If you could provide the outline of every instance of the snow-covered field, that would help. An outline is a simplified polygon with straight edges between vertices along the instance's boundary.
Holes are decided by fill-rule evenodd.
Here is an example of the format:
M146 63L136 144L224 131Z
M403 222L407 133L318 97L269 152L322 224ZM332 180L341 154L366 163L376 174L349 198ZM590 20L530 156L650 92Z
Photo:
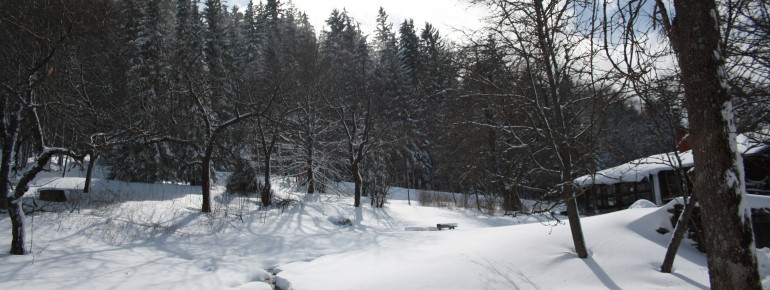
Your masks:
M579 259L574 253L569 227L530 216L490 216L473 211L419 206L413 190L411 205L407 203L406 190L395 188L385 209L374 209L367 204L355 210L351 196L332 194L305 195L287 190L277 181L278 197L295 200L283 208L260 209L257 198L225 194L221 186L215 186L213 214L200 213L201 198L198 187L169 184L132 184L96 179L92 194L79 194L70 190L67 204L37 203L46 211L27 216L27 241L31 254L23 256L0 255L0 289L271 289L264 281L270 279L283 289L594 289L686 289L709 288L706 258L688 243L684 243L676 260L673 275L658 272L671 234L657 234L656 229L670 226L666 209L642 206L614 213L583 218L582 223L590 253L588 259ZM43 173L34 183L39 187L80 188L84 181L79 177L60 178L60 173ZM0 218L0 251L10 249L10 221L4 213ZM761 248L758 252L766 288L770 285L770 251ZM459 223L456 230L427 230L437 223Z

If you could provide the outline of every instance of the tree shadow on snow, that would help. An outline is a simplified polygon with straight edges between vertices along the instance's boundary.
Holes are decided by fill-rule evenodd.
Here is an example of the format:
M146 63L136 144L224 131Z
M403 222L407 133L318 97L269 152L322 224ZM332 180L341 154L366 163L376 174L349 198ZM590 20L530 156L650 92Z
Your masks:
M661 234L655 231L661 226L661 223L670 223L669 215L665 213L665 208L659 208L659 209L648 214L632 222L628 226L628 228L642 237L659 245L664 249L668 248L668 243L670 242L673 232L669 232L665 234ZM705 254L700 252L692 245L688 243L685 239L677 252L677 259L682 258L699 265L706 264L706 258ZM663 256L661 256L660 264L662 262ZM660 265L656 265L655 267L660 267Z
M671 273L671 275L675 276L692 285L700 289L709 289L711 288L706 285L704 285L686 276L679 273Z
M610 289L621 289L604 270L593 258L589 256L589 257L580 260L584 262L594 273L599 280L604 284L604 286Z
M492 260L493 259L486 258L482 261L475 260L472 256L463 255L470 261L475 264L484 268L486 274L483 274L482 280L486 284L481 288L488 289L537 289L538 287L524 272L514 267L511 263Z

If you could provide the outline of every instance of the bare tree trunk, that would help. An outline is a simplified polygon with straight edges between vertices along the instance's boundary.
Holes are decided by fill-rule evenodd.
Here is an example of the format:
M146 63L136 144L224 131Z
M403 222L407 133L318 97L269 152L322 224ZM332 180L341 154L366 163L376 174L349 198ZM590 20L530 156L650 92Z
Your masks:
M577 202L576 198L572 197L567 200L567 211L570 228L572 235L574 246L579 258L587 258L588 255L582 229L582 227L579 216Z
M675 258L682 240L689 226L688 220L689 220L695 207L695 198L691 197L689 200L685 199L684 207L675 226L663 263L661 267L661 272L666 273L671 273L673 264Z
M272 192L270 179L271 169L271 153L265 148L265 162L264 167L265 165L264 175L265 173L264 182L264 186L261 193L261 198L263 206L267 207L272 204Z
M307 177L307 185L308 183L307 193L311 194L315 192L315 188L313 170L313 163L312 159L308 160Z
M10 193L10 180L11 162L12 148L14 147L18 133L18 124L16 115L13 114L8 117L9 121L7 127L4 120L0 119L2 139L3 144L0 162L0 209L4 209L8 208L7 199ZM6 100L3 100L2 107L0 107L1 112L0 113L5 114Z
M206 148L205 153L203 157L201 171L201 176L202 200L202 212L207 213L211 212L211 165L213 149L213 145Z
M676 20L670 23L669 37L677 54L685 91L685 98L692 139L694 160L698 168L694 175L694 189L700 205L707 253L711 287L715 289L762 289L756 260L750 208L741 206L745 194L742 158L737 151L735 140L736 136L731 98L725 74L724 60L720 45L719 16L715 1L691 0L676 0L674 4L676 11ZM662 0L658 0L663 15L667 16L662 5Z
M84 187L83 189L83 193L89 193L92 177L94 167L96 162L98 158L98 154L97 156L93 151L89 153L90 157L89 164L87 168Z
M66 177L66 173L69 159L62 155L63 156L59 156L60 164L61 166L61 159L65 159L64 160L62 168L62 178Z
M405 171L404 169L405 175L405 183L407 191L408 205L411 205L410 187L409 182L409 174L410 168L408 159L405 158Z
M24 214L22 209L21 200L19 199L8 203L8 213L11 220L12 228L12 237L11 248L9 253L13 255L23 255L26 251L24 247L25 232L24 227Z
M24 255L26 252L24 245L25 236L24 219L24 213L22 209L22 197L28 187L26 183L22 184L20 182L14 192L13 196L8 196L7 203L8 214L11 221L12 229L12 235L11 248L9 253L13 255ZM38 171L42 170L42 166Z
M356 162L354 162L351 167L351 169L354 181L354 207L359 207L361 202L362 188L362 179L359 170L359 164Z
M307 167L306 171L307 179L307 193L311 194L315 192L315 178L313 170L314 164L313 157L314 159L314 149L315 151L314 144L315 140L311 137L307 145L307 154L308 154L306 162Z
M376 189L375 191L376 186L376 182L375 180L375 184L373 187L370 182L368 191L368 194L370 198L370 206L374 207L375 205L375 201L377 194ZM367 191L366 187L364 187L365 192ZM372 180L369 181L372 182Z

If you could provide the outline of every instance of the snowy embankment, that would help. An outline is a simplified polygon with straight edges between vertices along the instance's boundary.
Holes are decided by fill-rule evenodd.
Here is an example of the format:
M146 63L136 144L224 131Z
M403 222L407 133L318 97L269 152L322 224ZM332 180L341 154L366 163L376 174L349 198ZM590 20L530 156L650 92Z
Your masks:
M296 200L283 208L259 209L258 198L224 194L219 186L214 188L214 213L200 214L201 196L197 187L168 184L129 184L96 179L92 194L84 195L71 190L67 204L48 204L46 208L57 212L37 212L27 217L28 247L33 253L23 256L0 255L0 289L269 289L270 269L279 274L273 278L279 287L297 289L492 289L579 288L704 288L709 285L705 257L686 242L679 251L673 275L658 272L670 234L660 235L655 230L668 224L668 214L661 208L638 208L582 219L590 255L589 259L578 259L574 253L568 226L542 223L542 219L530 216L508 217L483 215L477 212L418 206L413 190L411 205L407 203L405 190L396 189L385 209L373 209L368 204L358 209L352 208L352 197L329 194L305 195L282 189L276 194L282 198ZM42 174L34 183L39 187L78 188L84 181L79 177L58 178L53 174ZM10 222L4 214L0 219L0 250L10 248ZM434 227L438 223L459 223L458 229L438 231L411 231L405 230ZM768 250L759 250L762 267L769 267ZM275 187L283 189L284 184L276 182ZM338 225L348 218L349 225Z

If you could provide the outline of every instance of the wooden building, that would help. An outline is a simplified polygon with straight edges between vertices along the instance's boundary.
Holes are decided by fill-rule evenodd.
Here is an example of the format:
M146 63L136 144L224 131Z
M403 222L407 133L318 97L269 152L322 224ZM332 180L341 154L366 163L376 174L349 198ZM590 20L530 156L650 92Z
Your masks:
M687 170L695 166L691 150L659 154L635 160L612 168L599 171L594 175L588 175L578 178L574 181L583 189L583 194L579 196L578 203L584 213L601 213L624 209L640 199L645 199L651 201L660 206L677 197L682 196L684 189L692 189L686 174ZM737 141L738 148L744 159L745 181L748 194L765 195L770 195L770 143L770 139L767 133L761 134L755 133L737 135Z

